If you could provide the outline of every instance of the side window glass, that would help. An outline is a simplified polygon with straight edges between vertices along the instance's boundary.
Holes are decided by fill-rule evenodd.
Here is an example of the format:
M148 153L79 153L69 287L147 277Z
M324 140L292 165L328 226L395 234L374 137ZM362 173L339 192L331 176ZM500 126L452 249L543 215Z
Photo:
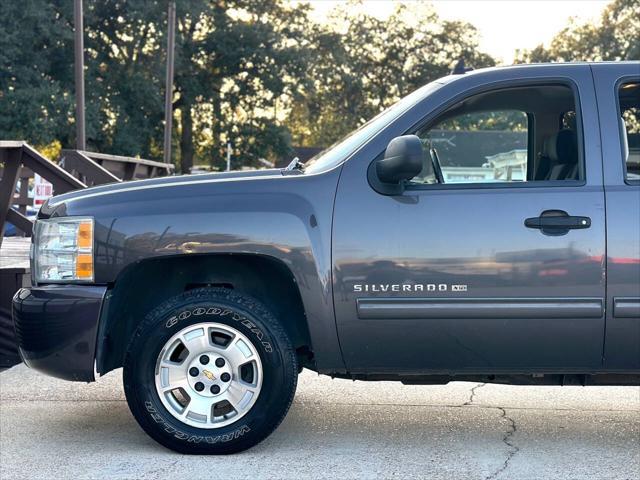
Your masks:
M486 111L459 115L443 121L422 135L423 144L434 150L442 170L444 183L477 183L525 181L527 171L528 118L526 112L507 110Z
M618 94L620 113L620 123L622 151L622 155L625 166L625 180L630 181L636 181L640 180L640 82L624 83L619 88Z
M409 183L415 185L440 183L449 184L478 184L581 180L583 176L578 141L578 133L581 128L572 91L569 87L558 85L511 88L488 92L469 97L450 108L431 124L415 132L422 141L425 153L423 171Z

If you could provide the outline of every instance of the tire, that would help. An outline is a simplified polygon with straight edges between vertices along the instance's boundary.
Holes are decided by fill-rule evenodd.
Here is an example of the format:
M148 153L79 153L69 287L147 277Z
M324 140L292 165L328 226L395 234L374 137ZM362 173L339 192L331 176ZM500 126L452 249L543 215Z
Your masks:
M165 447L184 454L230 454L245 450L259 443L275 430L284 418L292 402L296 390L298 366L295 352L283 328L265 306L249 296L225 288L203 288L185 292L168 300L149 313L138 327L127 349L123 374L125 395L132 414L146 433ZM200 356L198 348L210 349L213 353ZM238 367L248 354L251 361ZM214 402L223 397L233 398L229 401ZM202 365L203 358L212 356L206 365ZM245 392L240 402L236 401L239 393ZM170 391L174 384L181 386ZM225 365L216 370L218 363Z

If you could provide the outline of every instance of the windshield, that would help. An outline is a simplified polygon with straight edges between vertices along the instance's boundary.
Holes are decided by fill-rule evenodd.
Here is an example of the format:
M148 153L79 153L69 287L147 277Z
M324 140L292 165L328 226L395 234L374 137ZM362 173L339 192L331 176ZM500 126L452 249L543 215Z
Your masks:
M420 100L440 87L443 83L435 82L431 82L408 95L387 109L383 111L341 140L313 157L305 164L304 173L316 173L322 171L328 170L336 166L346 159L364 144L368 140L374 136L386 126Z

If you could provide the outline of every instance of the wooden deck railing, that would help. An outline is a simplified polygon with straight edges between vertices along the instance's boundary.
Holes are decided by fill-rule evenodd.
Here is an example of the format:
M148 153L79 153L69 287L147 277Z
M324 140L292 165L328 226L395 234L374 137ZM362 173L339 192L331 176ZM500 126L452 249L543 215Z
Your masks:
M33 222L26 217L26 205L28 201L28 178L35 172L51 183L55 194L59 194L82 188L87 188L85 184L45 157L25 142L19 141L0 141L0 163L3 167L0 183L0 246L4 236L5 222L9 221L28 236L32 234ZM19 178L22 178L18 193L16 189ZM14 209L12 205L18 205L18 210Z
M0 246L4 235L5 222L10 222L27 236L31 236L33 225L26 215L26 210L32 201L28 196L29 180L36 173L53 184L54 195L77 189L109 183L173 175L174 165L143 159L76 150L62 150L58 164L51 161L25 142L19 141L0 141Z
M62 150L59 163L64 168L89 186L115 182L159 177L173 174L175 168L174 165L150 160L76 150Z

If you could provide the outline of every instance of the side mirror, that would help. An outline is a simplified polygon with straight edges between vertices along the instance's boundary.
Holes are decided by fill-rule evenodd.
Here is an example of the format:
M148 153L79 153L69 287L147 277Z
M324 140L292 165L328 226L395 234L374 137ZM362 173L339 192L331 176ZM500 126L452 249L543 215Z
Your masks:
M375 189L381 193L392 195L400 194L404 189L404 182L411 179L420 173L424 166L423 162L424 154L422 143L416 135L405 135L393 139L388 145L384 154L383 158L379 159L372 163L369 176Z

